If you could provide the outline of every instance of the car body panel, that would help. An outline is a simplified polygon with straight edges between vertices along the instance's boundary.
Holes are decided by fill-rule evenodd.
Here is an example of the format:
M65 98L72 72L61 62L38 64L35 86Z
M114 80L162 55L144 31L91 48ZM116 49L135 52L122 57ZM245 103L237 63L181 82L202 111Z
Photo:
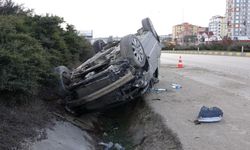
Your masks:
M155 49L161 49L161 47L158 41L156 40L158 39L153 38L152 39L153 35L151 32L146 32L143 36L139 37L140 40L144 48L146 56L147 56L148 62L151 64L148 66L152 67L148 70L150 70L150 75L151 75L150 77L152 78L155 70L160 66L158 65L161 53L160 51L156 51Z

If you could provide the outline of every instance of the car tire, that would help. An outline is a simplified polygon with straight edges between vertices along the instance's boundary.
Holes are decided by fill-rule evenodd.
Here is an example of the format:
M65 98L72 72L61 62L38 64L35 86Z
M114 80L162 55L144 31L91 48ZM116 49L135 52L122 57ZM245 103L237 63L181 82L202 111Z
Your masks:
M144 31L148 31L152 32L153 36L159 41L160 41L159 38L159 37L155 29L154 28L154 27L150 19L148 18L146 18L142 20L142 26Z
M97 53L103 49L106 44L105 43L103 40L98 40L94 42L93 45L93 46L95 53Z
M126 35L128 36L123 37L120 42L120 48L121 56L128 59L133 66L139 68L143 67L145 65L146 61L146 55L145 55L143 47L141 43L138 38L134 35Z
M67 84L68 86L70 82L70 71L67 67L63 66L59 66L55 68L55 72L59 75L59 88L58 92L57 92L59 96L63 97L67 96L70 92L67 88Z

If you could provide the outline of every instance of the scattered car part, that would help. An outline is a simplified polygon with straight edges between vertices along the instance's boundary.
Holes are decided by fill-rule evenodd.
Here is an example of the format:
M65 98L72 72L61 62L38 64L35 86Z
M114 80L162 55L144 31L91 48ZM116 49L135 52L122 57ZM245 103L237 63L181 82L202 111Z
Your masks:
M101 142L97 144L104 147L103 149L106 150L110 150L113 146L114 144L111 142L107 143Z
M203 106L200 110L198 117L198 119L197 120L202 123L207 123L218 122L222 120L223 114L222 110L221 109L217 107L213 107L209 108L210 107Z
M179 84L174 83L170 85L172 86L173 89L179 89L183 87Z
M158 88L151 88L151 90L150 91L158 94L159 93L166 92L167 90L168 89Z
M125 148L118 143L115 143L114 146L115 149L118 150L125 150Z

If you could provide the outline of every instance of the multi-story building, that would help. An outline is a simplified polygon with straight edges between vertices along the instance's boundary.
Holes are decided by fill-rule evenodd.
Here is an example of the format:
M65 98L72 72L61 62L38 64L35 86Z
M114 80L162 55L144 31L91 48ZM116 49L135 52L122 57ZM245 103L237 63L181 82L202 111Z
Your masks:
M248 0L227 0L226 9L226 14L228 30L228 34L231 39L236 40L250 40L250 1Z
M203 32L207 31L207 29L206 27L202 27L194 25L187 23L183 23L178 25L173 26L172 32L173 36L173 40L174 42L179 44L181 45L189 43L191 43L195 44L195 43L197 39L197 34L200 32L205 31Z
M228 36L228 30L227 25L227 21L226 17L223 17L221 25L221 32L220 30L221 34L222 39L223 38L227 36Z
M226 23L227 25L225 17L219 16L213 16L209 21L209 31L212 32L213 32L214 38L215 36L217 40L222 40L224 36L228 35L227 34L226 29Z
M205 32L199 32L197 35L197 44L196 42L197 45L204 44L208 44L213 41L216 41L217 40L215 36L214 37L213 32L209 31Z

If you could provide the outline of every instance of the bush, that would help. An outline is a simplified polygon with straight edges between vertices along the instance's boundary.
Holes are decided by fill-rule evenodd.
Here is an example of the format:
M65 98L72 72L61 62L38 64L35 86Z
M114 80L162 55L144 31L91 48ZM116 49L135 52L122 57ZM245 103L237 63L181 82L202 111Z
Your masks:
M231 45L228 47L228 51L234 51L241 52L242 46L244 47L244 52L250 52L250 44L248 43L241 43L237 42L239 43L235 43Z
M241 52L242 46L244 46L244 52L250 52L250 44L248 43L235 42L231 44L228 45L223 43L215 42L214 43L206 44L201 44L197 46L193 45L187 46L181 46L179 45L175 46L175 50L197 50L199 46L200 51L201 50L220 51L232 51Z
M10 16L0 16L0 27L2 31L0 35L0 78L0 89L1 97L7 97L11 99L21 100L27 99L33 95L35 95L42 82L47 79L43 78L45 73L49 77L49 72L51 65L46 59L46 54L42 46L38 40L28 34L25 34L17 31L16 28L22 19L18 17Z
M55 16L45 15L47 16L32 15L26 11L22 7L15 4L10 1L6 1L4 2L0 0L0 75L0 100L4 99L7 101L11 99L15 100L17 102L21 102L32 99L32 96L36 96L40 89L51 84L55 78L51 70L58 65L72 66L80 61L86 60L91 54L90 44L82 37L78 36L77 32L72 25L68 25L65 30L61 28L61 23L65 23L62 18ZM3 11L3 9L7 10L9 11ZM12 9L11 7L16 7Z
M220 51L228 49L227 48L227 46L222 44L223 43L214 42L216 43L212 43L205 46L205 50L215 50Z
M196 49L199 48L194 45L183 46L181 45L176 45L175 48L175 50L198 50Z

